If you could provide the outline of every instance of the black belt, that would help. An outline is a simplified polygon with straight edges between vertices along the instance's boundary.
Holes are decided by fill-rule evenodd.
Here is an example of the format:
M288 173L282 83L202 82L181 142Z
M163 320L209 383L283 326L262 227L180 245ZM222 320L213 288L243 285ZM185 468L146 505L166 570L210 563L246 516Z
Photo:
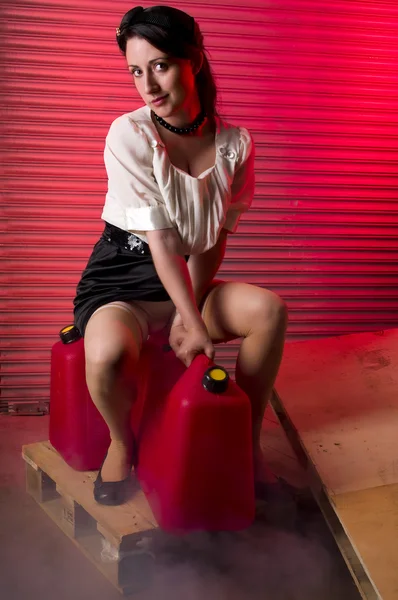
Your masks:
M102 234L103 238L110 243L114 243L119 246L131 251L135 255L149 256L151 253L149 245L137 236L129 232L127 232L105 221L105 228ZM190 255L185 255L185 260L188 261Z
M150 249L148 244L132 233L123 230L107 222L106 223L102 236L106 241L115 243L115 244L128 250L137 255L151 255Z

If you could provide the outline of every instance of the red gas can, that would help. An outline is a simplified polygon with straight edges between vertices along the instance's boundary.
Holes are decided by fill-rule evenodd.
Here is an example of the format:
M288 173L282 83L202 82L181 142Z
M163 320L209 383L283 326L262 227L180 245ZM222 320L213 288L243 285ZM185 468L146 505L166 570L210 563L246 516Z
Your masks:
M132 414L132 422L138 438L139 451L137 469L138 479L161 529L172 532L199 530L239 530L247 527L253 522L255 510L251 432L251 411L249 399L229 377L224 369L215 365L204 354L197 357L187 370L172 352L168 353L158 344L148 348L146 360L143 364L146 384L141 390Z
M86 385L85 368L84 341L76 327L71 325L61 329L60 340L53 345L51 356L50 410L49 437L51 443L69 465L76 470L96 470L100 467L110 442L109 430L102 417L93 403ZM183 363L175 357L174 351L169 352L168 339L164 335L154 334L143 346L137 370L138 375L136 385L136 389L132 389L133 408L131 421L133 430L138 441L139 426L145 398L149 395L153 398L165 398L185 369ZM153 368L155 364L157 376L153 377Z
M102 417L93 403L86 385L85 374L84 342L77 329L72 325L61 330L60 335L61 339L52 346L51 361L49 439L53 446L70 466L77 470L94 470L100 467L110 442L109 431Z
M173 533L197 530L240 530L250 525L254 517L254 498L250 404L248 398L228 376L223 367L218 367L203 355L197 357L187 370L170 348L166 336L159 334L150 337L143 346L137 371L138 377L131 417L131 425L137 441L138 453L136 468L137 475L160 527ZM51 359L50 442L72 468L79 470L94 470L99 468L110 442L108 428L91 400L85 381L84 343L75 327L70 326L61 331L61 340L53 346Z

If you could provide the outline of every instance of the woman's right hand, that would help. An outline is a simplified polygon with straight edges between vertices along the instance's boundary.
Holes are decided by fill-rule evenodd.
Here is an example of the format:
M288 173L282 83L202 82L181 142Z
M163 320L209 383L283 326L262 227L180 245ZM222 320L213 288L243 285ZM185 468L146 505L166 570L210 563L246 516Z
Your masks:
M187 367L189 367L195 357L200 354L205 354L208 358L212 360L214 359L215 351L213 344L209 336L205 325L201 326L195 326L185 329L182 323L178 322L172 326L170 332L170 344L176 355L185 365Z

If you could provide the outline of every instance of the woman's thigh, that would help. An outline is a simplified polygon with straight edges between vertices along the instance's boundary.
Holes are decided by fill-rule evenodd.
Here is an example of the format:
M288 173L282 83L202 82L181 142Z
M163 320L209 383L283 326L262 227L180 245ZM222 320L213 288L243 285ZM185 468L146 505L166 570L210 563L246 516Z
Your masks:
M134 355L139 355L143 344L147 339L149 334L167 328L174 313L174 306L172 301L160 302L134 301L114 301L98 308L90 318L87 324L84 336L86 357L96 362L115 362L120 354L127 350Z
M86 367L90 368L113 365L117 364L122 358L128 357L134 361L138 360L142 345L147 336L146 322L139 310L135 310L126 303L117 301L106 304L97 309L91 316L85 329L84 342L86 362Z
M252 332L258 329L266 329L273 326L279 321L286 320L286 306L279 296L273 292L261 287L241 282L231 282L219 280L214 280L206 293L201 305L202 316L213 343L227 342L242 337L246 337Z

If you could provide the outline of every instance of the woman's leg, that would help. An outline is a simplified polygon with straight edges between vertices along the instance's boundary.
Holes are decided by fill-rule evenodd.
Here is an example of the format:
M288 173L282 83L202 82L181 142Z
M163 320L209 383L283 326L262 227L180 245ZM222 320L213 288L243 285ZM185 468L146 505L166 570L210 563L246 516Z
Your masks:
M247 394L251 402L252 410L252 432L255 474L256 481L276 481L274 477L266 465L260 447L260 435L265 408L270 397L279 366L281 361L287 324L287 311L285 303L273 292L256 286L235 282L219 282L211 287L203 304L202 315L210 336L214 343L226 342L238 338L242 338L236 365L236 382Z
M134 395L136 367L139 357L143 339L147 337L147 324L140 310L120 303L113 303L103 306L92 315L87 325L84 338L86 365L86 381L92 399L110 429L111 444L101 472L103 481L119 481L126 478L131 468L131 461L133 449L133 440L129 421L130 411Z

